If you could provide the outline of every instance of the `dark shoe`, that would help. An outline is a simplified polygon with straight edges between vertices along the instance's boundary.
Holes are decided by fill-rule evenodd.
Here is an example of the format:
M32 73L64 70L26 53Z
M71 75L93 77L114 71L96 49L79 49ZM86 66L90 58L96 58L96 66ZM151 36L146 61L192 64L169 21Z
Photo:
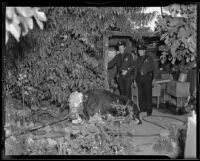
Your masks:
M136 118L135 120L135 124L138 125L142 124L142 121L141 120Z
M139 122L137 125L143 124L142 123L142 121L140 119Z

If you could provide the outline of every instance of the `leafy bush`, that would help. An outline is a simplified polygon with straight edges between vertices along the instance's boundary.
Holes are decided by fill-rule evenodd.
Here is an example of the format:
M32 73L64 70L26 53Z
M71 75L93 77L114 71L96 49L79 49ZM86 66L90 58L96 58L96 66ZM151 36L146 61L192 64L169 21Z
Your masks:
M123 31L128 31L132 32L130 19L137 21L137 22L141 20L140 13L142 8L107 7L103 8L99 7L44 7L40 10L47 15L47 22L44 23L44 30L40 30L37 28L33 28L25 37L21 37L20 42L16 43L12 37L6 47L6 68L11 71L12 77L17 78L19 74L27 73L26 74L28 81L26 85L37 91L29 95L29 99L35 99L36 104L41 104L43 100L48 100L59 105L68 100L69 94L74 91L84 91L91 88L108 88L107 73L105 62L103 37L110 35L107 31L117 29ZM22 90L16 91L17 85L13 82L14 86L8 85L10 91L14 91L15 97L20 96L22 99ZM25 103L30 101L25 99ZM147 19L152 16L146 16Z
M196 47L197 37L197 27L196 29L197 21L197 5L192 4L186 5L184 5L174 4L164 8L170 12L170 15L163 15L163 17L158 17L157 27L156 29L161 35L160 39L164 41L165 45L160 46L160 51L162 51L161 60L162 64L169 60L172 64L175 64L180 63L180 70L185 72L192 68L194 65L195 60L197 53Z

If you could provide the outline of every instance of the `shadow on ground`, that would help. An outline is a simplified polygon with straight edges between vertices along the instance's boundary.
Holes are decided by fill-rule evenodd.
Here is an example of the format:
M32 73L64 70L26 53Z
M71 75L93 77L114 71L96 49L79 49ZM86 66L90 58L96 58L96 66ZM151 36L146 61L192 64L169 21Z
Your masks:
M165 103L161 103L159 106L158 110L157 108L158 112L165 114L180 115L185 115L186 113L183 108L179 108L178 112L177 110L176 112L176 106L172 104L167 103L163 104ZM156 106L154 103L153 106L154 110L156 107Z

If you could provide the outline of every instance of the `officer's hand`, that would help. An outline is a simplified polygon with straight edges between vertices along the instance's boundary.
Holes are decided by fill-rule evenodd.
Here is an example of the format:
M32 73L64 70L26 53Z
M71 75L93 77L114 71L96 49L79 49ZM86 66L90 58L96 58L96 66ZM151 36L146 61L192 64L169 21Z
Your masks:
M122 70L122 75L126 75L127 74L127 70Z

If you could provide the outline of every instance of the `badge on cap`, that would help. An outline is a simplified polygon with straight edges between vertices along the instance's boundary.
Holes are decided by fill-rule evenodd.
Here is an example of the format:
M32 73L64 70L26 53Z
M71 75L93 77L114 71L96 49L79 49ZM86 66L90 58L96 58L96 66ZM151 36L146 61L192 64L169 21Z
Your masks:
M122 46L126 46L126 42L122 41L120 41L116 44L119 46L124 45Z

